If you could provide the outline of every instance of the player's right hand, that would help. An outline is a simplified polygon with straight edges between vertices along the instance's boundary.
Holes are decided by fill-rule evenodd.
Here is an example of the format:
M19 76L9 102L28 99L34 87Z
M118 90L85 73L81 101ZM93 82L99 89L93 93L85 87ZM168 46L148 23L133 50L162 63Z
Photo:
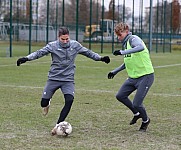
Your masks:
M108 74L108 79L113 79L115 75L114 73L110 72Z
M21 64L26 62L27 60L28 62L28 58L26 57L22 57L23 58L19 58L17 61L17 66L20 66Z
M113 55L117 56L118 55L122 55L120 50L115 50L113 53Z

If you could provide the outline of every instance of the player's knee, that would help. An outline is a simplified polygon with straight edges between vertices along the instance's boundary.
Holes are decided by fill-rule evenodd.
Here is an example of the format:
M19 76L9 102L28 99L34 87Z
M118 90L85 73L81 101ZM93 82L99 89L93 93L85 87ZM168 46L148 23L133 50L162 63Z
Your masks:
M120 94L116 94L116 99L121 102L122 102L123 98L124 99L122 95Z
M72 104L74 99L74 96L70 94L65 94L64 97L65 99L65 103L68 104Z
M48 99L42 98L41 103L41 107L47 107L49 104L50 99Z

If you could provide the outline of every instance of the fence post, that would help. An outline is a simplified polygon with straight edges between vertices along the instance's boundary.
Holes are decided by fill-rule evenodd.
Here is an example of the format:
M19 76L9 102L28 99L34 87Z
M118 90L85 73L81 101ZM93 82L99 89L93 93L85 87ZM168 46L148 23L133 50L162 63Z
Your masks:
M47 23L46 34L47 32L46 37L46 45L48 43L49 31L49 27L48 29L49 25L49 0L47 0Z
M78 21L79 13L79 0L77 0L76 11L76 39L78 42L78 27L79 19Z
M29 18L29 55L31 52L31 39L32 33L31 35L32 31L31 33L32 29L32 1L30 0L30 7L29 5L30 8L29 13L30 11Z
M38 0L36 0L36 43L38 40Z
M149 51L153 50L152 49L152 23L153 25L152 21L153 17L152 19L153 14L152 16L153 13L152 12L153 8L152 10L152 0L150 0L150 17L149 21L150 19L149 30Z
M134 4L134 0L133 1L133 5L132 18L132 32L134 35L134 7L135 9Z
M64 26L64 9L65 5L64 0L62 2L62 26Z
M112 16L113 14L112 22L113 20L112 25L113 23L112 30L112 54L114 50L114 28L115 14L115 0L113 0L113 11L111 12L113 12Z
M10 46L9 47L10 55L8 56L12 57L12 0L10 0L10 34L9 32L10 36L9 39L10 37L9 41L10 39Z
M91 37L92 31L92 0L90 0L90 16L89 20L90 18L89 22L90 20L89 25L90 29L89 36L89 49L91 49L91 45L92 41Z
M173 16L172 11L173 10L172 7L173 3L172 2L170 8L171 6L171 11L170 24L170 52L171 54L172 42L171 44L172 40L172 14Z
M103 53L103 35L104 37L103 31L104 33L103 28L105 26L103 26L104 12L104 0L102 0L102 18L101 23L102 21L102 25L101 29L102 27L101 36L101 53Z

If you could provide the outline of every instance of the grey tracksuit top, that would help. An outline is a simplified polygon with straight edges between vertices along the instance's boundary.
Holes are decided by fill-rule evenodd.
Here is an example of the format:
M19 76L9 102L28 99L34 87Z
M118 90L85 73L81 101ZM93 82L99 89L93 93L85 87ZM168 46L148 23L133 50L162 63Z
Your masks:
M101 56L98 54L84 47L78 42L74 40L71 40L66 44L65 45L61 44L59 40L48 43L45 47L44 47L41 49L34 52L27 56L25 57L27 57L29 61L37 59L46 55L50 53L52 58L52 61L48 75L48 78L51 80L66 81L74 81L75 65L75 59L77 55L77 54L81 54L96 61L100 61L101 60Z

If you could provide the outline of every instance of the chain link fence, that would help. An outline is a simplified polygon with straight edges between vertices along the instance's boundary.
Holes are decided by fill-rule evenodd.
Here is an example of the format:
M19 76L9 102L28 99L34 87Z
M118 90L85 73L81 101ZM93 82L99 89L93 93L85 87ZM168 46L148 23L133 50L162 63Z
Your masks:
M129 24L131 29L131 32L141 37L145 42L151 51L160 52L171 52L173 46L181 44L181 4L181 0L150 0L146 1L142 0L66 0L1 0L0 3L0 41L1 45L0 50L0 56L6 56L10 57L14 56L25 55L18 50L18 45L21 45L25 50L20 50L27 53L25 54L31 53L34 49L34 45L37 49L39 45L43 45L49 42L57 39L57 33L60 26L66 26L70 29L70 38L80 42L91 49L96 47L100 53L107 52L111 53L116 48L120 48L120 44L114 34L114 26L120 22L125 22Z

